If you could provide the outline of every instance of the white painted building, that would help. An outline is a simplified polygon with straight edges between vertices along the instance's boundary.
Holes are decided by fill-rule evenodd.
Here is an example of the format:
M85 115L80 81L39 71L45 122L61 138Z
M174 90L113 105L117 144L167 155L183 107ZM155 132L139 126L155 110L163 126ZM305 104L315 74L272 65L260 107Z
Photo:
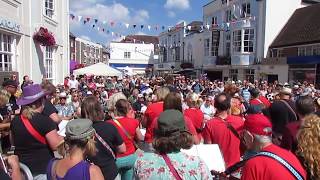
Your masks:
M174 27L169 29L168 31L162 32L159 36L159 41L160 49L159 60L157 64L155 64L155 70L159 72L159 73L177 71L181 70L180 66L181 64L184 60L184 46L183 42L186 35L186 27L185 29L186 24L187 23L183 22L179 24L178 24Z
M258 63L267 56L269 46L281 30L296 9L308 5L300 0L215 0L203 6L203 16L204 26L210 25L210 31L205 28L203 44L204 52L203 65L205 71L211 79L219 79L226 80L230 78L237 80L247 79L251 80L260 78L259 75L266 68L257 68L254 64ZM287 73L287 68L283 68L277 72Z
M55 84L63 82L64 77L69 74L69 0L0 0L0 81L10 76L10 74L18 74L21 83L23 75L29 75L35 83L40 83L43 78L47 78ZM50 47L43 47L33 40L34 33L39 30L40 26L46 28L53 33L56 42L56 46Z
M124 69L128 67L136 74L144 74L146 69L148 67L153 65L156 60L157 63L158 59L158 55L155 54L155 44L149 43L131 42L133 43L127 42L111 42L109 46L110 50L110 54L109 65L116 68L120 69Z

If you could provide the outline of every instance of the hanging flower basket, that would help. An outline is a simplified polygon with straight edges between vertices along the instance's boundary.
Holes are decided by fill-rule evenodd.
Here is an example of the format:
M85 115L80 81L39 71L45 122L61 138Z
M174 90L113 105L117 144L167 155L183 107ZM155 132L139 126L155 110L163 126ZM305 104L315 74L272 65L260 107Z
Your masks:
M39 31L38 31L33 35L33 39L37 42L40 43L41 46L55 46L56 44L56 42L54 37L52 33L47 30L49 29L42 27L40 27Z

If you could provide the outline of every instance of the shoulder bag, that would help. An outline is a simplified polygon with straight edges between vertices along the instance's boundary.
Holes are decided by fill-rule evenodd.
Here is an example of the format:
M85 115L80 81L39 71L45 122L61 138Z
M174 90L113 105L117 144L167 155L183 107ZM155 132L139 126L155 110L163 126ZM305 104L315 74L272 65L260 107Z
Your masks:
M135 137L132 137L129 133L122 125L117 119L113 118L113 120L118 127L122 130L128 139L132 141L136 149L137 147L138 149L138 146L135 141L134 138Z
M35 129L27 118L22 115L20 117L22 121L22 122L26 128L29 133L37 140L41 143L45 145L47 144L46 141L45 137L44 137Z
M171 162L169 158L166 154L163 154L161 155L163 159L164 159L166 164L169 168L170 172L172 173L176 180L182 180L181 176L178 174L178 172L174 167Z
M112 149L108 144L109 143L105 142L101 136L98 135L100 134L95 133L95 136L102 145L110 152L114 159L116 159L115 153L114 153Z

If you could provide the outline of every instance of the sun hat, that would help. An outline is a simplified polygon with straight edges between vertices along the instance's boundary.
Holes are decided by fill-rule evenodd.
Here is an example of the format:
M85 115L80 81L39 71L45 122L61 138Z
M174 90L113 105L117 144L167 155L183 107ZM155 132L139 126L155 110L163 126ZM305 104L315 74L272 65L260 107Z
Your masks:
M68 95L64 92L62 92L59 94L59 98L66 98L67 96Z
M92 121L88 119L76 119L68 122L66 126L66 137L64 138L71 140L76 140L87 139L91 137L92 137L95 132L94 128L92 126Z
M248 131L253 134L266 136L270 136L272 133L272 125L270 121L267 117L260 113L261 114L250 114L246 116L246 120L244 123L244 129Z
M182 113L180 111L170 109L172 110L167 110L161 113L158 119L158 122L157 127L155 130L155 134L159 136L163 136L166 137L177 134L183 132L188 132L186 129L184 117Z
M291 88L283 87L280 92L280 94L288 95L292 95L292 89Z
M17 105L26 105L30 104L43 97L47 94L44 92L39 84L33 84L35 85L30 85L25 87L23 90L22 96L17 100Z
M18 85L17 81L9 79L9 80L4 81L2 85L3 87L10 86L18 87Z

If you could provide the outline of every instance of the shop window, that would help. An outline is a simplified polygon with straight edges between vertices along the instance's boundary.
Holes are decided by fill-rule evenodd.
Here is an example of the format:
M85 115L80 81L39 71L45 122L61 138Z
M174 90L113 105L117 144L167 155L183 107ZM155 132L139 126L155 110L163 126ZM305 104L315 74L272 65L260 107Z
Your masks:
M320 55L320 45L315 45L317 46L313 46L313 55L318 56Z
M9 35L3 34L0 33L0 73L1 71L5 72L12 71L12 63L14 55L13 46L13 36Z
M211 52L211 56L218 56L219 41L220 39L220 31L213 31L212 34L212 41Z
M53 73L53 59L54 61L53 53L53 49L54 48L46 46L48 47L46 47L45 58L45 62L44 67L45 65L45 73L46 73L45 75L46 79L50 80L52 82L53 78L54 80Z
M252 84L254 81L255 70L253 69L247 69L246 68L245 73L246 80L250 81Z
M225 18L226 22L230 22L231 21L233 17L232 18L233 15L231 10L227 10L225 13Z
M233 32L233 51L236 52L241 52L241 30L237 30Z
M238 79L238 69L230 69L229 73L229 77L230 77L232 81L237 81Z
M45 15L51 18L53 17L54 13L54 0L45 0Z

